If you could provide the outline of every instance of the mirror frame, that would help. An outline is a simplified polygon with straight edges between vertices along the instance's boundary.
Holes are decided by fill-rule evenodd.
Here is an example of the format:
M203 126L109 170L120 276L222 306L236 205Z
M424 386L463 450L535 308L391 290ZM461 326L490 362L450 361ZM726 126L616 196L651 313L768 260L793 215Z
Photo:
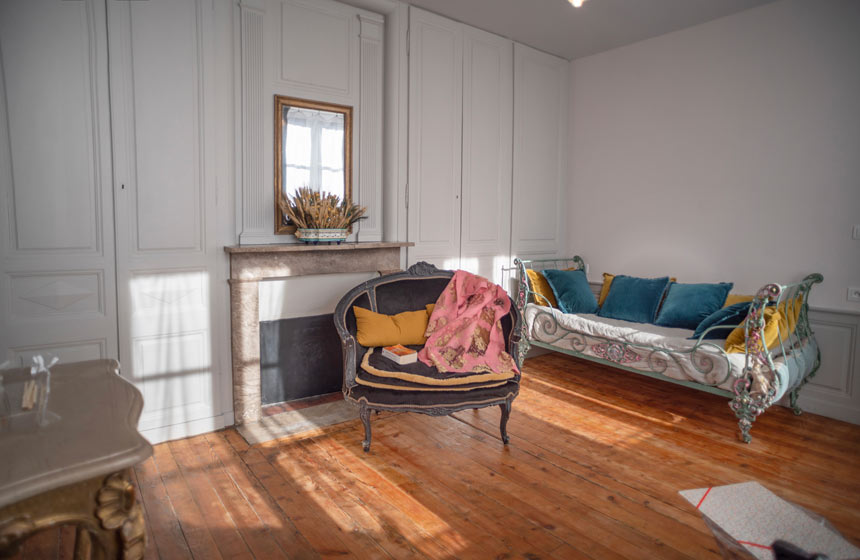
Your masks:
M275 147L274 178L274 209L275 219L274 226L275 234L293 234L297 228L294 224L285 224L284 214L281 210L280 201L285 195L283 191L283 148L282 141L285 123L284 114L284 107L296 107L344 114L344 195L342 199L352 203L352 123L353 107L349 106L285 96L275 95L274 143Z

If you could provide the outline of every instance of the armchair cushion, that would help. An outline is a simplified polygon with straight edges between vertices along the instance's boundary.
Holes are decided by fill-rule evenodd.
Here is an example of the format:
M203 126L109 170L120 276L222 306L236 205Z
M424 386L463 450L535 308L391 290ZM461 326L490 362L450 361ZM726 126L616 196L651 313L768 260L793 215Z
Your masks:
M398 364L384 357L377 348L372 348L365 353L357 377L357 383L377 386L382 383L404 389L423 390L434 390L433 388L447 388L451 390L461 390L484 386L497 386L517 377L516 372L487 372L464 374L440 372L437 368L418 361L410 364ZM419 349L416 345L412 349Z
M356 306L353 309L355 315L357 326L356 338L361 345L366 347L377 346L388 346L400 344L407 345L423 345L426 341L424 334L427 327L429 315L426 309L415 311L405 311L392 315L378 313Z

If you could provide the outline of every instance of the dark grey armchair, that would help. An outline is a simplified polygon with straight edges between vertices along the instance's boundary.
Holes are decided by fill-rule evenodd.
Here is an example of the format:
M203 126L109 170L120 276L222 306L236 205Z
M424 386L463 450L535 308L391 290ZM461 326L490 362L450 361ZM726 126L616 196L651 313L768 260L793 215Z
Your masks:
M437 416L448 415L460 410L480 408L497 405L501 408L500 434L503 442L508 443L506 428L513 400L518 395L520 375L497 386L477 385L467 390L423 390L415 386L396 389L374 387L366 380L373 376L361 367L363 357L368 350L356 341L356 322L352 306L357 306L390 315L406 311L423 310L427 304L435 303L453 275L452 271L439 270L435 266L421 262L405 271L372 279L354 288L341 299L335 311L334 321L342 343L344 372L342 389L345 399L358 405L365 432L364 451L368 451L371 444L370 413L382 410L414 412ZM518 349L521 317L511 300L511 311L501 321L508 353L516 360L519 356ZM420 363L409 365L426 369L438 374L436 370Z

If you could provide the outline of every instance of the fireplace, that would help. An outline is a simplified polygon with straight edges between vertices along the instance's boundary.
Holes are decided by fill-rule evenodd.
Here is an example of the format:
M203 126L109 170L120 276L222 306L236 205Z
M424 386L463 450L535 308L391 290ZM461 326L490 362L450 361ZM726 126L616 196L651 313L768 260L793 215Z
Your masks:
M346 243L339 245L309 245L299 244L236 246L224 248L230 258L230 274L232 365L234 415L237 426L245 426L260 422L262 417L262 393L261 378L259 285L262 280L319 274L373 272L384 273L400 270L401 249L412 244L404 243L371 242L367 243Z

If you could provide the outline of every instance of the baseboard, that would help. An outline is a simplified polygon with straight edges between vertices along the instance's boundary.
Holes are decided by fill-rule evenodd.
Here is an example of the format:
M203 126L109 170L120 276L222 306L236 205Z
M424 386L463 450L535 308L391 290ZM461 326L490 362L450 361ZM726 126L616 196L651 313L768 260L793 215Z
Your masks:
M850 404L834 403L832 399L806 394L807 388L801 390L798 404L803 411L854 424L860 425L860 409L855 405Z
M144 430L140 432L150 443L155 444L215 431L234 424L234 418L232 410L220 415L161 427Z

